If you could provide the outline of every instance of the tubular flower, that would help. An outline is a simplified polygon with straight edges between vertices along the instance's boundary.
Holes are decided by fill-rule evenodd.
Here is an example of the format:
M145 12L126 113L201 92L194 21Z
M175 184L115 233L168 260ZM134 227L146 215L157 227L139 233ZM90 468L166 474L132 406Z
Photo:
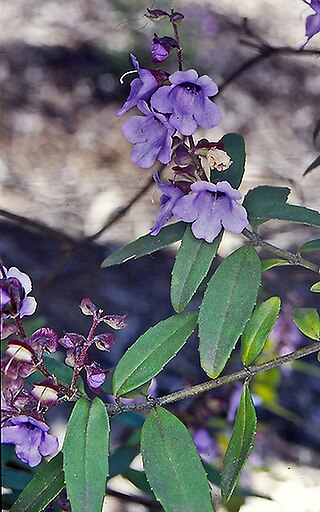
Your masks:
M306 32L305 34L307 38L306 42L299 48L302 50L313 36L320 32L320 0L310 0L310 2L306 0L303 0L307 5L313 9L314 13L314 14L309 15L306 20Z
M200 181L191 185L191 194L183 197L177 201L172 210L173 214L177 219L192 223L192 232L196 238L203 239L210 243L215 239L223 227L229 231L236 233L241 233L248 223L246 209L236 202L241 198L241 194L236 190L226 181L215 184L208 182Z
M20 460L32 467L37 466L41 461L43 456L47 456L56 452L58 448L58 440L55 436L48 434L49 427L43 422L24 415L19 415L10 419L1 429L1 442L4 443L16 444L16 453Z
M184 196L184 193L178 188L171 184L165 184L161 182L158 173L154 173L153 177L156 182L158 187L163 193L160 199L161 205L160 209L154 220L155 220L155 224L151 231L151 235L156 236L161 229L172 216L173 215L172 210L178 200Z
M150 168L155 162L157 158L165 165L170 161L172 152L171 145L171 137L175 130L168 122L166 116L150 110L146 102L140 101L136 107L146 116L134 116L128 119L122 127L122 131L126 139L135 145L131 153L131 161L135 164L142 168Z
M138 101L143 100L148 100L151 96L153 92L157 89L164 77L164 72L158 71L153 71L145 69L141 69L138 62L136 58L133 54L130 54L131 61L139 76L139 78L135 78L131 83L131 87L129 95L126 101L122 107L116 113L117 116L122 116L129 110L133 107L137 105Z
M209 76L205 75L199 77L197 72L193 69L186 71L178 71L172 74L169 79L172 85L170 86L163 86L154 93L151 98L151 107L164 114L171 114L168 122L182 134L187 136L191 135L197 130L198 126L205 128L212 128L219 124L221 120L220 111L216 104L211 101L208 97L216 95L219 89Z

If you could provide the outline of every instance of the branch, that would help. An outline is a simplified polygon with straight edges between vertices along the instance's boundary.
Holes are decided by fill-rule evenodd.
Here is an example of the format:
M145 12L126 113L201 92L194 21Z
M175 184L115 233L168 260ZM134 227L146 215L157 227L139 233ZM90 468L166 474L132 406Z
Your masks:
M248 239L256 246L258 246L268 251L273 253L279 257L284 259L288 261L293 265L298 265L320 274L320 267L298 255L277 247L265 241L255 232L253 232L245 228L241 233Z
M139 403L123 404L119 403L115 404L106 404L107 409L110 414L115 415L131 411L138 411L151 408L157 405L161 406L188 398L239 380L250 379L256 374L267 371L308 355L320 350L320 341L319 341L291 353L260 364L247 367L237 372L230 374L186 388L158 398L147 397L144 401Z
M251 42L242 40L241 42L246 45L259 51L258 55L256 55L242 64L228 77L220 84L218 94L220 93L229 85L246 71L258 63L274 55L285 55L306 56L314 55L316 56L320 56L320 50L309 50L309 49L302 51L301 50L289 47L274 47L268 44L263 44L251 43Z

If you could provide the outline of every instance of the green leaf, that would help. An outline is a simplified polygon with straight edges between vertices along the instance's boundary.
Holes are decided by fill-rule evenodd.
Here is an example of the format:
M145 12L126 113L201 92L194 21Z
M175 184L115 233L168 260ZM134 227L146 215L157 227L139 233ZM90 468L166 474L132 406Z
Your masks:
M299 308L294 310L291 314L292 319L303 334L310 338L315 340L319 340L320 336L320 320L319 315L316 309L312 308Z
M297 254L301 254L302 253L315 251L320 250L320 239L316 239L306 242L300 246L297 252Z
M172 414L164 409L157 406L156 410L152 410L142 428L141 437L141 450L145 472L150 485L157 499L161 504L166 512L213 512L213 507L211 501L209 484L204 470L190 434L184 424Z
M279 297L271 297L256 308L246 326L241 337L242 355L242 361L244 365L249 365L256 359L263 349L268 337L274 326L280 310L281 301Z
M172 271L171 290L171 300L174 310L179 312L183 311L190 301L210 269L211 264L217 252L222 237L222 233L216 238L212 244L207 243L206 241L195 238L189 225L185 232L180 249L177 253L174 266Z
M311 286L310 291L317 293L320 293L320 281L319 281L315 283Z
M226 365L227 361L253 310L256 300L261 278L261 266L259 257L251 245L244 245L227 257L219 266L209 282L200 309L199 318L200 356L202 369L212 378L217 377Z
M186 224L182 222L178 222L162 228L158 235L154 236L147 234L132 242L120 248L107 257L102 263L101 267L104 268L123 263L132 259L136 259L160 250L177 241L181 240L182 237L186 228Z
M248 458L250 452L253 446L253 442L256 430L256 426L257 420L254 405L250 393L248 385L245 383L243 387L241 398L234 425L233 432L225 456L223 464L221 484L221 491L223 500L228 501L233 493L241 472Z
M87 399L81 398L76 403L69 419L63 449L64 468L67 493L73 512L101 512L103 500L106 493L106 482L109 472L108 456L109 446L109 418L104 404L99 398L95 398L90 408Z
M64 477L62 465L62 454L60 453L39 470L31 481L19 496L17 500L12 507L10 512L42 512L56 497L64 487Z
M120 360L115 370L113 380L113 390L115 395L120 396L125 394L137 388L157 375L163 368L179 351L196 328L197 318L197 313L180 313L182 314L172 316L162 321L147 331L128 349Z
M278 259L269 259L265 260L262 260L261 263L261 268L262 272L264 272L274 267L281 266L286 266L291 264L288 260Z
M245 143L243 138L241 135L234 133L230 133L223 136L219 142L223 143L225 152L227 153L233 162L233 164L225 171L221 172L214 170L211 173L211 181L228 181L232 187L237 189L241 184L245 168L245 161L246 157L245 150Z
M250 190L245 197L243 204L249 215L249 221L252 226L257 226L272 219L287 221L320 227L320 214L315 210L310 209L301 206L288 204L286 203L290 190L289 188L285 187L260 186Z
M303 174L303 176L305 176L311 172L311 171L320 166L320 155L318 156L317 156L307 168Z

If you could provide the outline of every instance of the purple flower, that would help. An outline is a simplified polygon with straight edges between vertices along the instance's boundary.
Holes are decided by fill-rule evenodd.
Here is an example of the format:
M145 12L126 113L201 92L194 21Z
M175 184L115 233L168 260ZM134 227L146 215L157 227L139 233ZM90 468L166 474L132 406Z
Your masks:
M303 0L308 6L312 8L315 14L313 14L307 17L306 22L306 32L305 34L307 38L306 42L299 48L302 50L313 36L320 32L320 1L318 0L310 0L310 4L307 0Z
M117 116L122 116L129 110L133 107L137 105L138 101L143 100L148 100L152 94L158 87L163 78L163 74L156 71L152 71L145 69L141 69L137 60L133 54L130 54L131 61L139 76L139 78L134 79L131 83L131 87L129 95L126 101L122 107L116 113Z
M37 466L41 461L43 456L47 456L56 452L58 448L58 440L55 436L48 434L49 427L43 422L24 415L20 415L10 419L1 430L1 442L4 443L16 444L16 453L20 460L32 467Z
M159 42L153 42L151 50L152 62L161 62L165 60L169 56L170 52L166 47Z
M37 303L34 297L28 297L28 295L32 289L32 284L28 275L19 271L16 267L11 267L8 271L4 266L1 273L5 276L0 281L0 309L6 319L9 316L14 316L19 315L20 317L32 315L35 311Z
M236 233L241 233L248 223L246 209L235 201L241 198L241 194L237 190L233 189L229 183L225 181L215 184L208 182L200 181L191 185L191 189L192 193L183 197L176 202L172 209L173 215L178 219L187 222L192 222L192 232L196 238L203 239L210 243L215 239L223 227L229 231Z
M153 177L156 182L158 187L163 193L160 199L161 205L160 209L154 220L155 220L155 224L151 231L151 235L157 235L161 229L171 217L173 215L172 210L178 200L184 196L184 193L178 188L171 184L165 184L161 182L158 173L154 173Z
M46 327L45 328L41 328L37 330L30 336L29 341L32 348L38 352L38 357L42 359L43 350L52 353L56 351L58 346L58 336L53 329Z
M95 362L93 362L85 366L86 375L87 379L87 383L91 390L95 392L99 392L99 388L104 382L106 378L106 376L109 372L109 370L102 370L99 364Z
M218 93L218 87L209 76L205 75L198 77L198 73L193 69L186 71L177 71L170 76L171 86L164 86L154 93L151 99L151 107L164 114L171 114L169 121L171 125L184 135L191 135L197 130L198 126L205 128L212 128L219 124L221 120L220 109L208 98Z
M134 116L127 120L122 127L122 131L126 139L130 142L134 143L134 147L131 153L131 161L135 164L142 168L150 168L155 162L156 158L165 165L170 161L172 152L171 145L171 137L175 130L168 122L167 118L163 115L150 110L146 102L140 101L137 106L140 111L146 116Z

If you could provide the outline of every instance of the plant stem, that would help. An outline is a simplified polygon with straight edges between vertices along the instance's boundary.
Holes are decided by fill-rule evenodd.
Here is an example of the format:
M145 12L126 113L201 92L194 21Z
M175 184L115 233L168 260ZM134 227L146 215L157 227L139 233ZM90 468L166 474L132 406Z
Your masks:
M154 398L150 397L140 403L124 404L106 404L108 412L113 415L117 415L124 412L135 411L151 408L157 405L161 406L188 398L239 380L250 379L257 374L262 372L267 371L300 358L304 357L320 350L320 341L319 341L288 354L257 365L249 366L237 372L230 374L186 388L158 398Z
M178 28L176 24L174 23L172 23L175 37L175 39L177 46L178 67L178 68L181 72L183 68L182 53L182 49L180 45L180 41L179 37Z
M255 246L259 246L264 249L275 254L279 257L288 261L293 265L298 265L320 274L320 267L298 255L277 247L264 240L255 232L253 232L245 228L242 232L243 235L252 242Z

